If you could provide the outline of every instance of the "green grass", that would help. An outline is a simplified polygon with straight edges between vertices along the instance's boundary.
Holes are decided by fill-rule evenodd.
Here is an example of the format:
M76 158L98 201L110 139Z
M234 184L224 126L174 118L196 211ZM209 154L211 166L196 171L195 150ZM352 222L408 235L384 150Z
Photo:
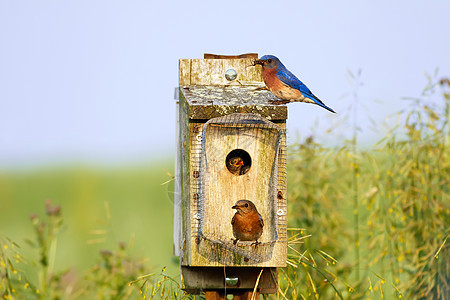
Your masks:
M74 267L80 271L87 270L94 263L99 250L110 248L118 242L133 243L131 250L135 253L148 258L148 264L160 267L165 264L170 272L177 273L178 269L172 261L172 224L173 212L172 196L173 186L160 184L171 178L161 168L169 170L173 169L173 163L169 161L157 164L149 163L145 166L115 169L67 168L4 173L0 175L0 196L2 208L0 212L0 235L8 237L21 245L33 236L33 228L29 219L30 214L43 214L45 199L51 199L53 203L62 206L63 221L57 247L56 264L61 268ZM105 202L109 207L111 218L109 222L105 206ZM23 247L26 254L32 255L33 250Z
M398 114L403 123L395 127L372 149L362 150L355 147L354 138L341 148L330 148L315 142L313 137L292 147L289 153L288 185L289 225L305 229L303 234L312 234L302 245L293 245L298 252L292 252L290 259L298 268L289 267L285 272L283 287L287 293L306 299L330 299L336 297L347 299L391 299L395 298L418 299L448 299L450 274L449 245L446 241L450 231L450 133L449 122L450 98L448 93L443 92L441 105L431 106L427 100L429 93L436 91L436 85L430 84L421 97L412 100L411 109Z

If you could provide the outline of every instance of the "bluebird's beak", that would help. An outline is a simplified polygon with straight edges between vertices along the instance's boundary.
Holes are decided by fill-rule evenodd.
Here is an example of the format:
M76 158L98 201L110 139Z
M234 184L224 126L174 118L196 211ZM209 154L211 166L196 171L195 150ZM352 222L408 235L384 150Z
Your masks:
M255 60L254 60L252 65L254 66L258 65L262 65L263 66L265 62L264 60L257 59Z

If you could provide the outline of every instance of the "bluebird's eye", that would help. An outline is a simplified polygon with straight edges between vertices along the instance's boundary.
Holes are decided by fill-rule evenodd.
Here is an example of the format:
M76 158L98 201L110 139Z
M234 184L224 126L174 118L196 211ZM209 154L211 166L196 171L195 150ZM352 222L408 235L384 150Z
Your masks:
M272 62L272 59L268 59L267 62L270 63Z
M247 204L246 202L245 207L248 207L248 203Z

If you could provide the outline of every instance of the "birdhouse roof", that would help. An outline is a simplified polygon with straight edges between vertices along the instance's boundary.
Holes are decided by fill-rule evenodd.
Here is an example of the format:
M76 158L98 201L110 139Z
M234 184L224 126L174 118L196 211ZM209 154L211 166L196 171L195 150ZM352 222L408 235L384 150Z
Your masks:
M193 85L187 85L179 87L179 95L176 97L180 100L184 100L189 114L189 119L209 119L227 115L233 113L255 113L269 120L287 120L287 109L286 105L274 105L269 102L277 99L270 91L263 89L261 85L257 85L235 86L237 85L223 86Z

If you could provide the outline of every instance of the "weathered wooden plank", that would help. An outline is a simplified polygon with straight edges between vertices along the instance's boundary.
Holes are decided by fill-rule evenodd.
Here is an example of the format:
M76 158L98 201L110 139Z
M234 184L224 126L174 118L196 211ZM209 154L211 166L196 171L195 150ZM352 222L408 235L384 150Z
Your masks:
M191 85L216 85L225 84L228 82L225 78L225 71L223 65L222 60L208 59L191 59L190 72L191 81Z
M200 290L214 290L222 292L226 289L232 293L241 290L253 290L261 270L261 268L237 267L224 267L220 268L198 267L181 267L182 279L182 288L190 292L194 293ZM257 289L257 291L264 294L277 292L277 288L278 268L264 268L263 272L261 275ZM238 282L236 286L232 286L226 285L225 277L238 277Z
M271 101L278 99L272 93L267 90L258 89L258 86L184 86L180 88L180 94L188 103L188 113L190 119L199 120L208 120L212 118L228 115L232 113L254 113L271 120L287 120L287 105L271 105Z
M176 107L176 147L175 166L174 189L174 237L173 252L175 256L180 256L181 252L182 229L182 201L181 197L182 193L181 184L181 162L182 156L180 144L182 139L181 135L181 131L179 102L177 102Z
M180 256L180 261L182 265L188 265L190 258L189 251L185 251L190 248L191 236L191 224L192 220L190 212L191 206L190 198L191 184L190 176L191 164L191 131L189 126L188 109L187 102L180 98L179 105L179 119L180 131L179 135L180 139L178 144L180 156L179 163L180 172L181 214L182 225L181 228L181 240L178 244Z
M249 53L238 55L219 55L215 54L205 53L204 55L204 59L237 59L248 58L257 59L258 57L258 53Z
M179 62L179 85L189 85L191 84L190 75L190 60L188 59L180 59Z
M179 82L180 86L185 85L233 85L245 84L246 82L255 83L263 83L261 65L253 66L252 63L254 59L248 58L242 59L179 59ZM226 80L225 73L228 69L234 69L237 73L237 78L233 81Z

